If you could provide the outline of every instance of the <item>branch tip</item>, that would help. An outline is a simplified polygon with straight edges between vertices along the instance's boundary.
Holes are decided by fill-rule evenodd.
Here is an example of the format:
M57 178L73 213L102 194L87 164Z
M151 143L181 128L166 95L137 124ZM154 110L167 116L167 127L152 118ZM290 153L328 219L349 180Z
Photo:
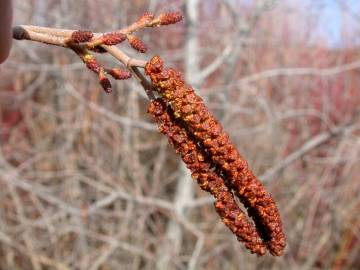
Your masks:
M12 28L12 37L17 40L21 40L26 39L26 38L28 35L25 29L21 26L16 26Z

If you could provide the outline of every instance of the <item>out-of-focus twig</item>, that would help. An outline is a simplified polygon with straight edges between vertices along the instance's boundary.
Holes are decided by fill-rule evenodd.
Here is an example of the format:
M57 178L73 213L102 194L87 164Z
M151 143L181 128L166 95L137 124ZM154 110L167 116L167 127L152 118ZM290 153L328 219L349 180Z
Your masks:
M267 171L262 175L260 177L264 182L269 181L278 173L280 172L295 161L304 156L309 152L314 149L325 143L331 139L335 137L339 136L351 130L352 130L359 125L353 121L350 122L345 124L339 127L336 127L328 131L322 133L312 138L303 144L300 148L289 155L283 160Z

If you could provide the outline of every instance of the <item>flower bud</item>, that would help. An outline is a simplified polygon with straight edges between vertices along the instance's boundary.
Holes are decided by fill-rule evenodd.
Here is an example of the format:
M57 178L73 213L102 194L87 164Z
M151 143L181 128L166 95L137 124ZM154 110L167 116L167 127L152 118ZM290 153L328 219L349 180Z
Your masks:
M138 38L132 35L128 35L127 37L128 41L132 48L133 48L138 51L142 53L145 53L147 50L147 48L145 44Z
M112 32L111 32L103 35L101 39L103 44L111 46L114 45L118 44L126 40L126 35L122 33Z
M129 71L120 69L121 68L111 68L113 69L106 70L112 77L118 80L123 80L131 78L131 73Z
M71 35L71 41L75 43L81 43L90 41L93 37L93 33L91 31L77 30L78 31L74 31Z
M100 68L99 77L99 82L102 87L106 93L111 93L112 91L112 86L110 81L106 76L103 68Z
M167 25L174 24L182 20L183 18L183 16L181 12L179 11L175 11L177 12L169 12L160 14L158 18L159 20L159 24L162 25Z

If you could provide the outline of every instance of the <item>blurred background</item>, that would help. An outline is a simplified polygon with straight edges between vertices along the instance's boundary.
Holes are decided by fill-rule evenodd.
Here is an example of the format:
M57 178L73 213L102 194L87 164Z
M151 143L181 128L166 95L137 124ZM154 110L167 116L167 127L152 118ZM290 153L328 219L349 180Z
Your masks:
M161 0L141 1L30 0L15 2L15 23L74 29L89 29L100 32L121 28L133 22L146 11L157 13L181 9L186 17L182 22L172 26L145 30L139 35L149 47L147 55L138 55L125 44L120 47L133 56L145 60L158 53L166 60L167 64L184 72L187 81L193 85L229 133L233 141L276 200L283 220L288 242L284 257L276 258L271 256L257 257L244 248L221 222L213 208L212 199L196 185L174 152L146 113L148 102L141 87L134 79L115 83L113 94L105 94L97 82L97 77L85 68L79 59L71 51L28 41L14 41L11 56L0 68L0 269L278 269L360 269L360 115L360 51L360 2L355 0L251 0L167 1ZM115 60L105 56L102 61L116 66Z

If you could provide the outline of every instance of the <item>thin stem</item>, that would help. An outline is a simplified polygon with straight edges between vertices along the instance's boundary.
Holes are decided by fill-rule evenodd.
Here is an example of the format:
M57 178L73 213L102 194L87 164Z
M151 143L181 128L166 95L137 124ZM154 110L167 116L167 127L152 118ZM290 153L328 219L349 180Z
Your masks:
M154 94L153 93L154 88L153 87L151 83L147 80L139 70L137 67L134 66L130 67L130 68L132 72L138 80L143 87L150 101L154 100L155 98Z
M18 27L20 27L28 31L55 36L60 37L66 38L71 36L71 34L76 30L67 29L53 28L37 26L29 25L21 25ZM142 29L146 27L150 27L153 25L150 23L145 23L137 22L135 23L134 23L128 27L114 31L113 32L117 33L121 33L126 35L131 34ZM102 33L94 33L94 37L92 41L97 38L106 33L111 33L109 32L106 32Z
M31 31L30 31L22 26L17 26L13 28L13 38L19 40L27 40L39 42L51 45L59 46L64 47L68 47L64 39L56 36L50 35L43 33L39 33Z
M125 28L116 31L114 32L122 33L128 35L126 34L131 34L146 27L150 27L153 25L149 22L142 22L138 21Z
M144 68L146 64L146 61L136 59L132 58L127 55L121 50L115 46L100 45L104 49L114 57L120 61L127 67L139 67Z
M107 51L107 52L120 61L131 71L143 87L150 101L155 99L155 97L153 93L153 88L152 84L148 81L140 71L137 67L141 67L144 68L146 64L146 61L131 58L128 56L118 48L114 46L101 45L101 47Z
M74 30L66 29L62 29L45 27L29 25L22 25L18 26L21 27L26 30L43 34L51 35L61 37L70 37Z

